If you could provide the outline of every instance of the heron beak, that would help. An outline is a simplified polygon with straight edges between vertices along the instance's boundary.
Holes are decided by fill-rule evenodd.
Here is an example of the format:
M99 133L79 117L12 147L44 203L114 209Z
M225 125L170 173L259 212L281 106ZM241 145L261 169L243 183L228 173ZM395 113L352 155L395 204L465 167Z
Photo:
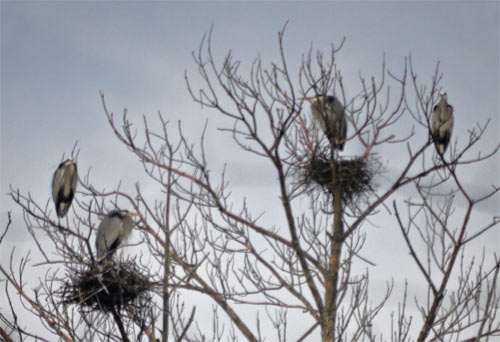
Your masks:
M127 215L132 217L135 216L142 216L138 213L128 212Z
M307 101L312 103L317 102L318 98L316 97L302 97L304 98L299 98L300 101Z

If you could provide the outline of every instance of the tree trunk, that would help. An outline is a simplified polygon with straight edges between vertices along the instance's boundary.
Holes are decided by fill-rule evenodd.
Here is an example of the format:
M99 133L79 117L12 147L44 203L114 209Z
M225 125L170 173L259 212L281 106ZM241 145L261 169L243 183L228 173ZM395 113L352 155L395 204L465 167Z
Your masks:
M330 238L331 240L331 247L329 264L327 272L327 277L325 281L325 302L324 311L322 314L321 334L323 342L333 342L335 339L335 334L336 314L337 310L336 303L341 256L341 250L344 238L342 218L343 214L343 189L341 183L337 181L338 173L336 169L332 166L332 172L334 175L334 193L333 208L334 214L333 229L333 233ZM334 162L332 161L333 166Z

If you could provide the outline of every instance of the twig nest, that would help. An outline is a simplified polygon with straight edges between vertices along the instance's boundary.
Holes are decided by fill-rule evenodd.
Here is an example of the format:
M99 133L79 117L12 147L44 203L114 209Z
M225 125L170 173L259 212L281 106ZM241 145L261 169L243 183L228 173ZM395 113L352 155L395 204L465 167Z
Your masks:
M344 200L348 200L365 192L371 189L371 182L374 174L366 160L360 158L346 159L332 159L324 153L314 153L304 165L301 173L302 183L309 188L319 188L325 192L330 194L334 194L336 187L341 186Z
M152 284L146 276L141 273L134 262L130 262L118 263L110 262L105 264L93 265L89 269L76 272L74 277L67 282L64 286L63 295L65 303L76 303L79 305L88 307L93 311L99 311L108 312L127 305L147 295L152 286Z

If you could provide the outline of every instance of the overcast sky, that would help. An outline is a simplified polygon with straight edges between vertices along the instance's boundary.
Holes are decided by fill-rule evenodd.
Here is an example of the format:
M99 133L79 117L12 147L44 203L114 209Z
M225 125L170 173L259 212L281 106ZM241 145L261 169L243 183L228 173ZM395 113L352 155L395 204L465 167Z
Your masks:
M184 79L185 70L196 85L199 79L191 53L198 48L204 33L214 24L213 48L219 58L230 49L236 58L248 64L259 54L265 61L278 61L277 34L288 19L285 37L286 53L292 67L297 67L310 46L326 52L332 43L339 44L345 36L346 42L336 60L351 96L359 91L359 73L379 77L382 57L385 52L387 67L395 72L402 72L405 55L411 54L421 82L429 83L438 61L443 75L442 85L455 109L455 129L453 135L463 147L466 131L477 123L484 123L491 118L490 126L479 148L486 150L499 142L499 6L498 2L234 2L1 2L1 221L4 226L7 211L13 210L15 225L8 238L19 242L24 231L19 211L7 195L10 185L30 194L43 204L50 199L50 183L52 174L64 154L68 155L77 140L80 151L78 167L82 173L92 167L92 182L98 187L117 185L120 180L130 187L143 177L141 166L112 135L102 108L98 91L104 92L109 109L118 114L126 107L132 120L139 120L142 114L154 122L158 110L173 122L181 120L190 139L196 140L206 118L210 118L208 140L213 163L228 162L230 175L238 191L254 199L266 198L254 205L261 210L278 198L264 191L275 175L266 171L255 157L235 153L229 139L217 132L221 120L193 102L188 94ZM499 156L481 168L473 170L467 182L471 188L480 190L499 182ZM381 265L392 257L373 247L367 251ZM500 210L498 196L493 204L483 209L490 215ZM380 229L379 243L396 232ZM489 239L489 246L498 246L498 232ZM391 272L377 271L382 281Z

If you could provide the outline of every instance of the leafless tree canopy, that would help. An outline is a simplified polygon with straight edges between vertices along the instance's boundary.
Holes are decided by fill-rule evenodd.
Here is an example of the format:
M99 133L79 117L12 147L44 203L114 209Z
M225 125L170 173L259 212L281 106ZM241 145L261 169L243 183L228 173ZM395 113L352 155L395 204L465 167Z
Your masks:
M11 245L11 259L1 264L3 294L0 333L4 341L312 341L489 341L500 338L499 256L488 250L468 249L469 244L498 227L500 218L491 214L478 221L472 218L479 204L498 199L499 184L474 197L465 184L463 168L481 168L486 161L497 156L499 143L478 153L476 148L489 124L482 121L452 142L445 156L437 154L429 133L431 111L437 101L442 77L438 63L427 84L418 82L412 59L408 56L400 73L388 71L383 60L379 77L359 77L359 83L347 86L335 58L341 51L343 43L326 52L307 51L298 70L289 67L283 32L278 33L279 59L266 66L259 56L250 64L228 53L220 61L212 51L211 32L204 37L193 57L198 74L186 73L186 86L194 101L224 121L216 134L228 134L243 153L254 154L273 169L279 194L274 200L282 218L270 225L250 202L235 200L225 171L215 173L205 149L205 130L198 144L188 140L180 124L168 122L168 113L131 123L125 110L121 116L113 115L102 96L103 109L115 137L137 158L150 180L156 184L157 198L149 198L137 183L134 193L93 187L89 174L80 177L80 186L66 219L58 219L51 203L33 198L25 189L11 188L11 199L23 209L25 226L42 259L18 255ZM364 232L377 215L387 215L387 228L397 233L412 261L408 268L417 271L427 295L415 297L407 285L396 293L402 293L397 310L387 310L388 299L396 295L394 279L388 279L385 293L370 292L370 274L379 267L362 255L363 248L370 242ZM122 206L141 214L134 229L141 238L134 251L104 266L95 260L94 240L99 222L106 213ZM348 124L345 152L338 152L311 120L309 105L300 98L333 93L345 107ZM379 186L375 178L385 174L392 156L384 155L380 147L394 145L405 151L385 185ZM44 329L33 329L25 317L38 318ZM24 280L32 271L40 275L35 285ZM394 198L408 190L416 194L401 202ZM0 245L11 226L11 219L0 237Z

